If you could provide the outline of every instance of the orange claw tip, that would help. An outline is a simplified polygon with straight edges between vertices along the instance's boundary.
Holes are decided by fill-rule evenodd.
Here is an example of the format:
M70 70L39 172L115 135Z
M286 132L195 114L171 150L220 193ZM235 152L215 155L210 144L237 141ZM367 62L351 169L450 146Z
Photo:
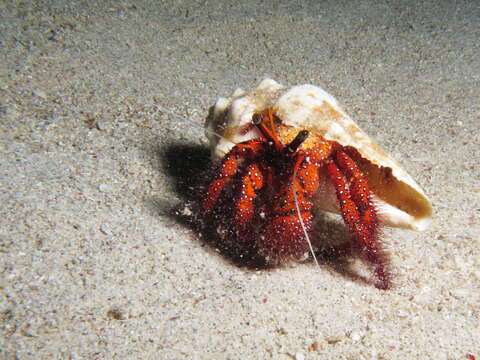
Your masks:
M366 174L369 186L374 195L373 200L377 208L382 225L423 231L428 225L432 214L432 205L421 188L396 160L372 140L344 111L334 97L319 87L307 84L290 87L286 87L271 79L264 79L254 91L248 93L238 88L229 98L220 98L216 103L206 123L213 159L222 159L236 144L261 137L257 128L251 125L253 114L272 107L283 124L297 128L299 131L306 130L321 137L327 141L331 141L350 149L349 155L355 160L362 173ZM323 192L316 204L319 209L339 213L339 208L336 200L334 186L326 186L319 192ZM211 135L212 131L223 136L221 138Z

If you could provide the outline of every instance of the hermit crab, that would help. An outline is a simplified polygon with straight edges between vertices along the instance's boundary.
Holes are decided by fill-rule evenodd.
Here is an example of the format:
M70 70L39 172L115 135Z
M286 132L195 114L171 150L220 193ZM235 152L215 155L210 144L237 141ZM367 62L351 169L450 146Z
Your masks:
M265 79L250 94L238 89L230 98L219 98L207 120L206 128L216 168L202 196L201 205L203 215L217 230L218 234L244 246L252 248L270 264L277 264L292 259L301 259L310 252L315 256L311 243L315 244L315 214L322 210L340 214L353 239L343 249L356 248L367 263L373 268L375 286L381 289L389 289L392 283L388 258L379 235L379 228L383 225L418 230L425 229L432 212L431 204L422 190L398 163L367 136L340 107L336 100L321 88L311 85L301 85L288 88L270 79Z

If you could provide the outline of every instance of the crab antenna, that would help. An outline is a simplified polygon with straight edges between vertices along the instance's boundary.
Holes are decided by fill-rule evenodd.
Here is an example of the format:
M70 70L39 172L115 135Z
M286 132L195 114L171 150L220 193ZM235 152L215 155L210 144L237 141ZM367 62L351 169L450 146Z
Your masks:
M287 151L290 151L288 152L293 153L297 151L297 150L301 145L307 138L309 135L309 131L305 130L303 130L299 132L295 138L287 147Z
M201 130L218 137L229 142L230 142L235 145L235 143L216 132L206 128L191 120L178 114L177 114L170 110L158 104L154 104L157 109L157 110L162 111L171 115L182 121L186 122L192 125Z
M273 118L273 114L269 108L267 115L270 123L271 129L266 126L264 116L262 113L254 113L252 117L252 124L258 128L268 139L273 141L276 149L281 150L282 146L278 139L277 135L274 129Z
M320 267L315 254L307 231L302 218L298 200L297 196L296 181L295 183L297 173L297 169L295 168L293 176L293 191L296 209L299 220L307 242L309 246L309 248L315 263L318 268L320 268ZM308 131L307 134L308 136Z

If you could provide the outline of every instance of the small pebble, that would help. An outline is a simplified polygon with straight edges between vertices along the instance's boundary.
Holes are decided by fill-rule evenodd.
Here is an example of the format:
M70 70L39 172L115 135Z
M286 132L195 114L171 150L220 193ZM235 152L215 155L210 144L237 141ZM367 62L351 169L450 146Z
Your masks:
M350 338L355 342L359 342L362 339L363 335L360 331L352 331L350 334Z
M99 187L98 187L101 192L104 192L108 191L108 185L106 184L100 184Z
M295 356L295 360L305 360L305 355L302 353L296 353Z

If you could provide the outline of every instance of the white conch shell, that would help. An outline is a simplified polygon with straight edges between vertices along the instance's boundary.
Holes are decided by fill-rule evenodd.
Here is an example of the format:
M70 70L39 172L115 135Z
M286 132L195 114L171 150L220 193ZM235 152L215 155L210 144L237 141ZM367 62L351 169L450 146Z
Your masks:
M274 108L277 116L282 120L283 124L314 132L327 140L334 141L344 146L354 147L366 161L359 165L367 177L375 196L374 200L384 225L415 230L422 230L426 228L432 213L432 205L420 187L402 167L363 132L341 108L335 98L319 87L307 84L288 88L271 79L265 79L249 94L238 88L230 98L220 98L216 103L206 123L206 135L209 139L214 160L223 158L236 144L259 137L261 133L254 127L246 133L240 130L251 122L253 114L267 108ZM327 186L320 189L315 203L318 209L339 213L333 186ZM213 133L221 134L222 138L217 137Z

